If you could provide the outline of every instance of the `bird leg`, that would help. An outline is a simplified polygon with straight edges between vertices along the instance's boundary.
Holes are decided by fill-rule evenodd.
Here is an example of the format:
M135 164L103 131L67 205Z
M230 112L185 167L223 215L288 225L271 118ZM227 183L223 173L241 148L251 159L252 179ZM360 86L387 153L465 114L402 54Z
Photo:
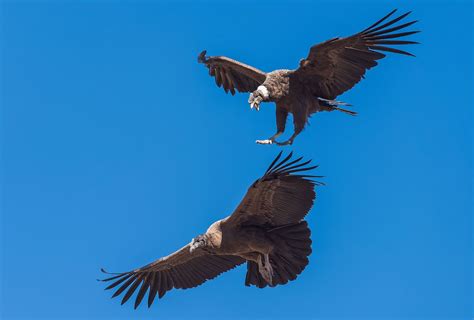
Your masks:
M276 142L276 145L281 146L292 145L294 139L296 135L291 136L293 137L289 137L291 138L283 142Z
M273 279L273 269L270 262L269 255L270 254L264 254L258 256L257 260L259 271L262 276L267 283L272 286L273 284L272 277ZM264 261L262 261L262 256L264 257Z
M262 140L256 140L256 143L259 144L272 144L276 141L274 140L279 137L283 132L284 131L282 131L275 133L273 136L268 139Z
M276 111L277 132L273 135L273 136L268 139L264 140L256 140L257 145L258 144L271 144L275 143L276 138L277 138L285 131L286 121L288 115L288 111L285 109L277 106Z
M295 131L291 137L287 140L283 142L279 142L275 141L275 143L279 146L291 145L296 137L302 130L295 130Z
M275 141L275 143L279 146L291 145L298 134L300 134L304 127L306 122L306 118L304 115L298 114L293 114L294 129L294 133L293 134L288 140L283 142L279 142Z

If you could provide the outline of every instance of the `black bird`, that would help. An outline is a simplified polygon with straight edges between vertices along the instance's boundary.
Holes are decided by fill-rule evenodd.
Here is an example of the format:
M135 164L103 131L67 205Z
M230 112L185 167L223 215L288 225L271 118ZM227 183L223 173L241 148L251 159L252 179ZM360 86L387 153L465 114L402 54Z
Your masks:
M148 291L148 307L152 304L156 296L162 298L166 292L174 288L181 289L193 288L241 264L247 263L246 286L254 285L260 288L285 284L295 279L306 267L311 250L310 230L304 218L311 208L315 198L315 186L322 184L309 178L321 177L308 175L304 172L313 169L318 166L307 167L311 160L301 163L302 157L291 161L292 152L280 162L281 151L263 175L250 186L244 198L231 215L212 224L205 233L194 238L191 242L172 254L157 260L143 267L127 272L117 274L102 280L111 283L106 289L114 289L113 298L125 292L122 301L122 305L138 290L135 300L136 309Z
M350 89L362 79L367 70L377 65L377 60L386 57L381 51L390 52L413 56L412 54L392 47L391 45L399 45L416 44L417 42L396 39L417 33L420 31L395 32L418 22L414 21L392 26L410 14L410 11L387 22L384 22L397 11L394 10L387 15L362 31L351 36L343 38L334 38L311 47L307 59L301 59L296 70L281 69L266 73L253 67L223 56L206 56L206 50L198 56L198 62L203 63L209 68L210 75L214 77L217 85L233 95L237 92L251 92L248 102L251 108L259 109L260 103L270 101L276 103L276 133L268 139L255 141L260 144L272 144L285 145L292 144L295 138L304 128L310 116L315 112L337 110L352 115L357 114L341 107L350 105L343 102L335 101L336 97ZM281 143L274 140L284 132L288 113L293 113L294 133L287 141Z

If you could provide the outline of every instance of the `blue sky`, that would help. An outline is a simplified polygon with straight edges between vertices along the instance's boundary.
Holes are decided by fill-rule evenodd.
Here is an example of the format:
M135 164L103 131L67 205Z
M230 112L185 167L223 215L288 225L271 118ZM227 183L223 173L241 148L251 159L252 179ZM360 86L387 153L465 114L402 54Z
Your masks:
M129 319L133 316L152 319L200 319L220 317L228 319L471 319L472 285L472 5L468 2L273 2L181 3L90 1L60 2L25 2L4 1L1 5L1 115L2 163L1 252L1 319ZM121 307L97 281L100 266L118 272L143 265L184 245L195 235L203 232L210 223L231 213L254 178L258 178L279 150L276 146L256 146L255 139L266 138L274 132L274 104L263 104L260 113L249 111L246 94L227 96L196 62L197 53L206 48L211 55L226 55L268 71L279 68L295 68L310 46L335 36L345 36L363 29L395 7L402 11L413 10L422 33L412 37L423 44L410 48L417 58L390 55L366 75L366 79L339 99L352 103L359 114L356 118L337 113L315 115L290 149L320 164L317 173L326 176L308 220L312 229L313 249L309 265L298 279L285 286L263 290L244 286L245 267L241 267L195 289L171 291L150 309L142 306L135 312L131 303Z

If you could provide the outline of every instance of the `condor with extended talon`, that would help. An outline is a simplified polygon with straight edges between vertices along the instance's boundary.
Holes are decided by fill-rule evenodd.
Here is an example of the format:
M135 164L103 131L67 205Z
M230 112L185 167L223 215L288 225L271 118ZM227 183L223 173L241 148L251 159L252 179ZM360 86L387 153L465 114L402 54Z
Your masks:
M175 252L143 267L129 272L116 274L100 281L112 282L106 289L115 289L114 298L124 292L122 305L138 290L135 300L135 308L139 305L148 291L148 307L152 304L157 294L161 298L165 293L173 288L183 289L195 287L243 263L247 263L247 273L245 281L246 286L254 285L260 288L282 284L295 279L301 273L308 263L308 257L311 252L310 230L304 218L311 208L315 197L315 185L321 184L311 179L318 176L307 175L306 172L318 166L307 167L310 161L301 162L302 157L291 161L291 153L280 162L281 152L271 164L263 176L251 185L242 201L231 215L212 224L205 233L196 237L187 245Z
M398 22L405 18L410 12L404 14L396 18L387 21L397 10L393 11L363 31L345 38L334 38L311 47L307 58L300 60L299 68L295 70L280 69L267 73L253 67L223 56L206 56L206 50L198 56L198 61L205 64L209 69L210 75L214 77L217 85L233 95L237 92L250 92L249 103L251 108L259 109L261 102L271 101L276 103L276 120L277 132L268 139L255 141L261 144L273 144L284 145L291 144L295 138L304 128L311 114L318 112L338 110L351 115L356 113L342 108L348 104L336 101L336 97L350 89L362 79L367 70L377 65L377 60L386 57L381 51L390 52L407 55L413 54L391 47L391 45L404 45L418 43L397 39L416 33L420 31L395 32L413 24L417 21L413 21L393 26ZM288 113L293 113L294 133L287 141L280 143L274 140L284 132Z

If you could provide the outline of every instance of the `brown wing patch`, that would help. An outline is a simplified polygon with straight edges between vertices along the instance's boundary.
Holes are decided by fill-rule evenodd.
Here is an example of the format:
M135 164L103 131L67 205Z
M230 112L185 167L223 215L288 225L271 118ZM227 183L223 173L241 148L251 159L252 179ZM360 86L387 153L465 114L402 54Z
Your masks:
M222 273L234 268L244 262L244 259L237 256L204 255L173 266L165 265L159 261L133 271L117 274L108 278L99 280L105 282L112 282L105 290L116 289L112 297L116 297L125 292L121 302L123 304L128 301L133 294L139 289L135 299L134 307L135 309L139 306L148 291L148 306L149 308L152 304L157 294L160 299L172 288L183 289L192 288L216 277ZM104 273L108 272L102 269Z
M266 73L253 67L223 56L216 56L206 57L206 51L203 51L198 58L198 62L203 63L209 68L209 75L215 78L216 85L223 88L226 93L230 92L233 96L236 91L241 92L252 92L256 90L258 86L264 82L266 78Z
M308 213L312 206L316 195L314 189L316 185L321 185L322 183L309 179L316 178L321 176L308 175L304 172L310 170L317 168L317 166L307 166L311 161L301 162L302 157L291 161L292 153L278 163L282 154L281 152L271 164L263 176L252 184L244 198L231 216L227 219L225 223L250 225L264 225L277 226L285 224L299 222Z
M420 32L413 31L394 33L399 30L406 28L418 21L413 21L390 27L408 16L410 12L404 14L383 24L397 10L393 11L366 29L352 36L344 38L335 38L311 47L308 57L300 62L300 67L292 74L300 80L314 95L327 99L334 99L339 95L350 89L360 81L368 70L377 65L377 61L386 56L381 52L389 52L413 56L411 53L390 46L399 45L416 44L417 42L397 39Z

